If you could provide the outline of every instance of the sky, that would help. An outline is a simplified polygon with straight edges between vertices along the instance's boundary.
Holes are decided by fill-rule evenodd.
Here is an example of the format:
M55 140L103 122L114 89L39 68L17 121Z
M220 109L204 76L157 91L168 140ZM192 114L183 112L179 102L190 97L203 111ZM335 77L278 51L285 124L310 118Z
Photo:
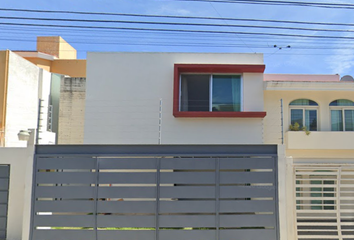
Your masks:
M181 19L143 17L46 13L17 12L0 10L0 49L21 50L36 50L36 36L61 36L74 47L78 50L78 58L86 58L86 52L100 51L139 52L202 52L263 53L266 66L266 73L323 74L354 75L354 39L344 39L332 38L326 39L295 37L248 35L234 32L252 33L281 34L316 36L323 35L337 37L354 37L354 26L338 26L294 24L222 20ZM49 0L32 0L0 0L0 9L60 10L65 11L96 12L134 14L227 18L258 19L332 23L354 23L354 9L317 8L313 7L263 5L198 1L160 0L64 0L57 1ZM194 32L180 32L115 29L93 29L63 28L32 26L4 25L4 23L71 25L125 28L140 28L194 31ZM75 22L40 20L6 19L2 17L18 17L89 20L117 20L126 22L114 23ZM218 24L223 26L191 26L132 23L132 21L213 24ZM339 3L353 3L350 1L311 0L312 2ZM346 31L338 32L319 31L319 29L340 29ZM283 29L259 28L252 28L247 26L283 27ZM289 29L290 27L317 29L309 31ZM199 33L195 31L209 31L209 33ZM243 25L246 27L236 27L232 25Z

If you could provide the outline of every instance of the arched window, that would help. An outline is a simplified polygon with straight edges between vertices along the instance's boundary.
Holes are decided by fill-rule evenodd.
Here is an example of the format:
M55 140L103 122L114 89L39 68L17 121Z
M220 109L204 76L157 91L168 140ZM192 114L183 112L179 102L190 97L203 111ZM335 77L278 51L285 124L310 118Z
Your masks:
M297 122L299 124L301 129L304 125L308 131L317 131L318 126L317 125L317 116L318 104L314 101L307 99L298 99L293 101L289 104L290 112L290 124L293 125Z
M350 100L343 99L339 99L339 100L332 101L329 105L330 106L331 116L331 130L334 131L354 131L354 102Z

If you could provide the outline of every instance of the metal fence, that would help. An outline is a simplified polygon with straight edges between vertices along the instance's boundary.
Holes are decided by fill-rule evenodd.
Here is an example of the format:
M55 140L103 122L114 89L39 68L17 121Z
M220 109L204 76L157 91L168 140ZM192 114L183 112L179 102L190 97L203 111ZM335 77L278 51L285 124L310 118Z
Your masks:
M295 167L296 191L296 209L297 231L297 239L301 240L314 239L347 240L354 239L354 166L335 166L337 165L327 166L318 164L314 166Z
M271 240L278 239L278 229L276 151L272 145L267 148L255 146L195 146L194 151L192 146L135 146L121 146L97 150L81 147L60 148L42 146L36 155L34 176L32 240L97 240L121 239L166 240L197 239L210 240L227 239Z
M0 239L6 239L7 220L8 204L9 186L9 182L10 166L8 165L0 165Z

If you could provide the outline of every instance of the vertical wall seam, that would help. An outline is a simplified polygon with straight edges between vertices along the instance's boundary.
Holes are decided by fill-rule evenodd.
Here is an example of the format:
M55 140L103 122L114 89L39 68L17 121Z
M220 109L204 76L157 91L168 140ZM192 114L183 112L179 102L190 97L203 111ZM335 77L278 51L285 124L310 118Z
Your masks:
M279 188L279 182L278 184L279 178L278 176L279 172L278 165L279 158L277 157L273 157L274 163L274 171L275 179L274 183L275 191L275 201L276 212L273 214L275 214L276 224L276 235L278 240L280 240L280 225L279 220L280 216L279 205L279 193L280 195ZM279 155L279 150L278 153Z
M159 240L159 219L160 195L160 170L161 158L156 158L156 201L155 218L155 240Z
M220 209L220 171L220 162L219 158L216 158L215 161L215 192L216 196L215 203L215 207L216 225L216 240L219 240L220 238L220 217L219 213Z
M36 195L37 184L36 180L37 174L37 166L38 156L36 155L34 155L33 167L32 178L32 183L31 185L32 189L31 198L31 202L30 206L31 206L29 229L29 240L31 240L33 239L34 229L34 219L35 213L36 199L35 195Z
M336 189L337 187L336 196L336 208L337 222L337 226L338 236L340 240L344 239L343 238L342 233L341 213L341 173L342 168L341 167L337 169L337 184Z
M4 99L3 103L2 120L3 132L2 137L4 142L4 146L6 146L5 139L6 132L5 131L6 125L6 121L7 103L8 85L9 67L9 61L10 51L8 50L6 50L5 57L5 62L4 81Z
M98 206L97 207L98 201L98 197L99 179L99 160L100 160L97 156L96 158L96 178L95 187L94 204L94 211L93 215L94 219L94 223L95 239L98 240L98 232L97 232L98 225L97 221L98 222L97 218L98 218L97 210Z

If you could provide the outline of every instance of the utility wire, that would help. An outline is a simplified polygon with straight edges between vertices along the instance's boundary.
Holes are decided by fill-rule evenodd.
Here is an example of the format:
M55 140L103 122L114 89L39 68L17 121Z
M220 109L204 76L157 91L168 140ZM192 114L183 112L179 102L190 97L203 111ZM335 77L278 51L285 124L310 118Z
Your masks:
M93 45L135 45L158 46L182 46L205 47L244 47L244 45L240 43L240 44L221 43L219 44L211 42L198 43L194 42L181 43L177 43L162 41L158 41L138 43L130 41L101 41L87 42L89 41L70 41L70 43L84 44ZM321 47L305 45L304 46L292 47L292 49L297 50L309 49L312 50L318 50L341 49L354 49L354 47ZM10 41L31 42L35 42L37 41L25 39L11 38L0 38L1 41ZM258 44L251 44L250 47L257 48L269 49L273 49L275 47L266 45ZM49 41L40 41L43 42L51 42ZM71 49L67 51L72 51Z
M274 23L297 24L314 25L337 26L354 26L354 24L348 23L313 22L305 21L299 21L277 20L262 19L244 18L236 18L216 17L184 16L162 15L133 14L100 12L91 12L71 11L49 10L45 10L23 9L16 9L0 8L0 11L11 11L20 12L41 13L45 13L66 14L70 14L93 15L100 15L105 16L103 15L116 16L135 17L158 18L162 18L185 19L193 19L204 20L237 21L263 22Z
M346 29L334 29L312 28L291 27L269 26L246 25L228 24L221 24L199 23L192 23L170 22L144 21L136 21L114 20L108 20L76 19L72 19L64 18L60 19L52 18L44 18L22 17L6 17L0 16L0 19L23 20L43 21L66 22L101 23L111 23L134 24L157 25L187 26L204 27L219 27L242 28L248 28L271 29L291 30L304 31L312 31L335 32L344 32L349 33L354 32L354 30Z
M342 36L315 35L291 34L275 33L253 32L228 31L199 30L175 29L153 28L146 28L124 27L116 27L94 26L89 26L67 25L40 24L15 23L4 22L0 24L0 25L19 26L35 26L40 27L63 28L67 28L90 29L98 29L121 30L142 31L169 32L173 32L196 33L201 33L224 34L235 34L246 35L269 36L275 36L292 37L303 38L324 39L354 39L354 37Z
M238 38L238 40L239 40L248 48L252 50L252 52L256 52L249 46L250 45L246 43L242 38L237 36L237 35L234 36ZM221 19L222 17L221 15L214 6L213 3L210 3L210 5L219 16ZM229 25L226 20L224 20L225 24ZM230 29L232 29L231 26Z
M189 42L194 43L197 41L203 44L204 42L213 44L217 43L220 45L224 44L235 43L235 40L231 37L217 36L203 36L197 37L189 36L186 38L178 33L174 33L172 38L171 35L166 36L156 35L149 34L148 32L140 33L134 33L127 35L113 35L99 34L99 36L89 33L91 35L76 33L77 34L69 33L71 34L66 34L54 32L53 35L59 34L65 36L65 38L70 39L70 37L75 38L74 41L69 40L72 43L80 43L75 41L81 39L87 42L91 41L100 42L103 40L119 39L120 40L130 40L135 39L147 41L153 41L168 40L165 42L175 42L184 43ZM336 49L339 47L352 47L352 40L341 40L333 42L329 42L322 39L318 39L315 44L311 39L300 39L295 42L295 44L290 40L274 38L267 38L243 37L242 39L247 41L250 45L260 43L265 45L261 46L273 47L275 44L263 44L266 42L272 41L273 42L280 46L282 45L286 46L291 45L293 49L297 48L296 49L309 46L316 48L331 49ZM14 31L14 29L7 29L7 33L2 35L2 37L12 38L15 37L14 40L19 39L16 35L23 35L23 33L27 31L31 31L31 29L21 29L20 32L15 32L9 33L10 31ZM7 28L0 27L0 29L5 29ZM34 35L40 35L40 31L39 33ZM34 40L29 42L35 42Z
M174 0L176 1L197 2L207 2L224 3L228 3L247 4L251 4L272 5L280 5L284 6L285 5L291 6L310 7L330 8L347 9L354 9L354 4L340 3L332 3L316 2L312 2L290 1L282 1L262 0Z

